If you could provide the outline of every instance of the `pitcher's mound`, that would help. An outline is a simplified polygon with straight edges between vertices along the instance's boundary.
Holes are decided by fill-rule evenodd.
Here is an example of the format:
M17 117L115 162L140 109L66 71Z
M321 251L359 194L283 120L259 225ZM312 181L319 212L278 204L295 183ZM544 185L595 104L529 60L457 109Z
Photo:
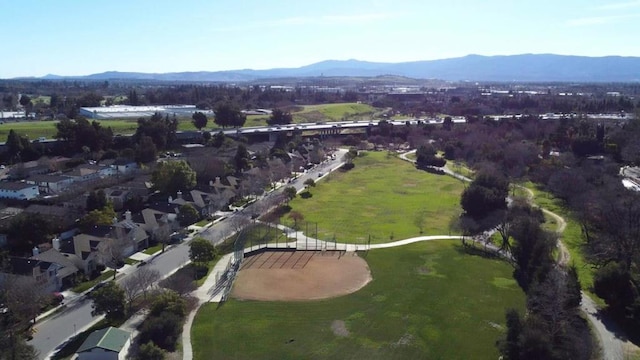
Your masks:
M246 300L285 301L315 300L340 296L352 293L362 288L372 279L370 271L366 261L355 254L335 251L316 252L312 251L267 251L247 257L237 275L231 294L234 298Z

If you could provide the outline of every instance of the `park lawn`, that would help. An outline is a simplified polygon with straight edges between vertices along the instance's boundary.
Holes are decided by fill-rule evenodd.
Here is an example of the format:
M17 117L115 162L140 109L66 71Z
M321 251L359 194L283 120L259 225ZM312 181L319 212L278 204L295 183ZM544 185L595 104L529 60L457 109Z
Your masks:
M337 103L335 104L305 105L300 111L292 111L293 123L310 123L330 121L351 120L365 119L369 120L377 110L370 105L358 103ZM244 127L267 126L266 122L269 117L268 115L247 115Z
M298 226L306 233L308 221L308 236L316 237L316 222L318 239L349 243L366 243L371 235L371 243L381 243L423 235L446 235L450 234L449 223L462 212L459 203L464 184L449 176L433 174L415 169L414 165L382 152L366 152L354 160L355 167L347 172L335 171L310 190L312 196L308 198L298 197L290 202L291 209L303 213L304 221ZM422 210L426 214L423 232L421 235L414 219ZM285 215L281 220L285 224L292 226L294 222Z
M243 127L247 127L266 126L267 124L266 120L270 117L267 115L248 115L247 114L245 123Z
M561 200L556 198L551 194L543 190L536 184L529 182L523 185L532 190L534 194L534 203L541 207L553 212L563 217L566 221L567 225L560 239L566 246L571 256L570 263L575 266L581 283L582 289L592 294L591 289L593 285L593 269L584 257L583 252L584 241L579 223L575 219L568 208L563 204ZM599 299L596 295L590 296L595 300Z
M294 123L305 123L327 121L356 120L363 119L369 120L372 117L376 110L375 108L367 104L357 103L338 103L334 104L305 105L302 111L292 112Z
M56 125L57 121L23 121L19 122L6 122L0 125L0 139L6 139L10 130L12 129L22 136L26 136L30 139L36 139L40 137L45 137L48 139L54 139L57 133ZM138 126L136 119L118 120L96 120L104 127L111 127L114 134L121 134L123 135L135 133ZM178 118L178 131L193 131L197 130L193 125L190 118ZM215 126L211 118L207 127Z
M269 226L262 224L254 224L246 229L244 232L245 240L245 248L247 248L256 245L276 243L285 243L289 242L289 240L282 230Z
M320 301L280 302L241 301L232 299L221 305L210 303L203 305L196 316L191 332L195 359L358 359L497 359L499 355L495 343L505 332L505 308L515 308L523 312L525 300L523 293L511 276L512 268L504 261L465 254L457 241L430 241L394 248L369 251L363 255L368 263L374 280L362 289L350 295ZM332 329L333 321L343 321L348 334L336 335Z

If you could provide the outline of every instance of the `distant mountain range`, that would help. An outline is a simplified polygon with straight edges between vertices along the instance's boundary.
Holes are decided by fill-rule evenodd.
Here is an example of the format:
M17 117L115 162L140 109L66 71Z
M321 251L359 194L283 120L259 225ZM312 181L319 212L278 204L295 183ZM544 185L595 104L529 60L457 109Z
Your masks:
M328 60L296 68L280 68L264 70L245 69L241 70L161 73L118 72L112 71L84 76L66 76L46 75L42 79L123 80L201 82L241 82L281 78L324 77L370 77L386 75L393 75L419 79L435 79L451 81L541 82L633 82L640 81L640 57L625 57L615 56L597 57L571 56L548 54L524 54L505 56L489 56L471 55L449 59L392 63L369 62L356 60Z

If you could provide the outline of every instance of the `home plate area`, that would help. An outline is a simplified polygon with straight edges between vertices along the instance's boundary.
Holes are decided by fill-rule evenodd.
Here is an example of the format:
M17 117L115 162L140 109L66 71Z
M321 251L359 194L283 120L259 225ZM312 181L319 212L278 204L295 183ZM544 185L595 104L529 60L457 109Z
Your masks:
M246 256L236 277L231 293L233 298L244 300L283 301L296 301L325 299L344 295L355 292L363 287L372 279L369 267L364 259L351 252L337 251L277 251L263 250Z

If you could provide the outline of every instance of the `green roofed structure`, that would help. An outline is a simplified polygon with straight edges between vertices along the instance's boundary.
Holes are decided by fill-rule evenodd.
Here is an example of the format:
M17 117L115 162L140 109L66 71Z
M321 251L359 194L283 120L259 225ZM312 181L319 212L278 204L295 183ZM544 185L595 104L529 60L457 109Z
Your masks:
M97 330L90 334L80 347L77 352L79 360L125 360L130 342L131 333L114 327L108 327L108 328Z

